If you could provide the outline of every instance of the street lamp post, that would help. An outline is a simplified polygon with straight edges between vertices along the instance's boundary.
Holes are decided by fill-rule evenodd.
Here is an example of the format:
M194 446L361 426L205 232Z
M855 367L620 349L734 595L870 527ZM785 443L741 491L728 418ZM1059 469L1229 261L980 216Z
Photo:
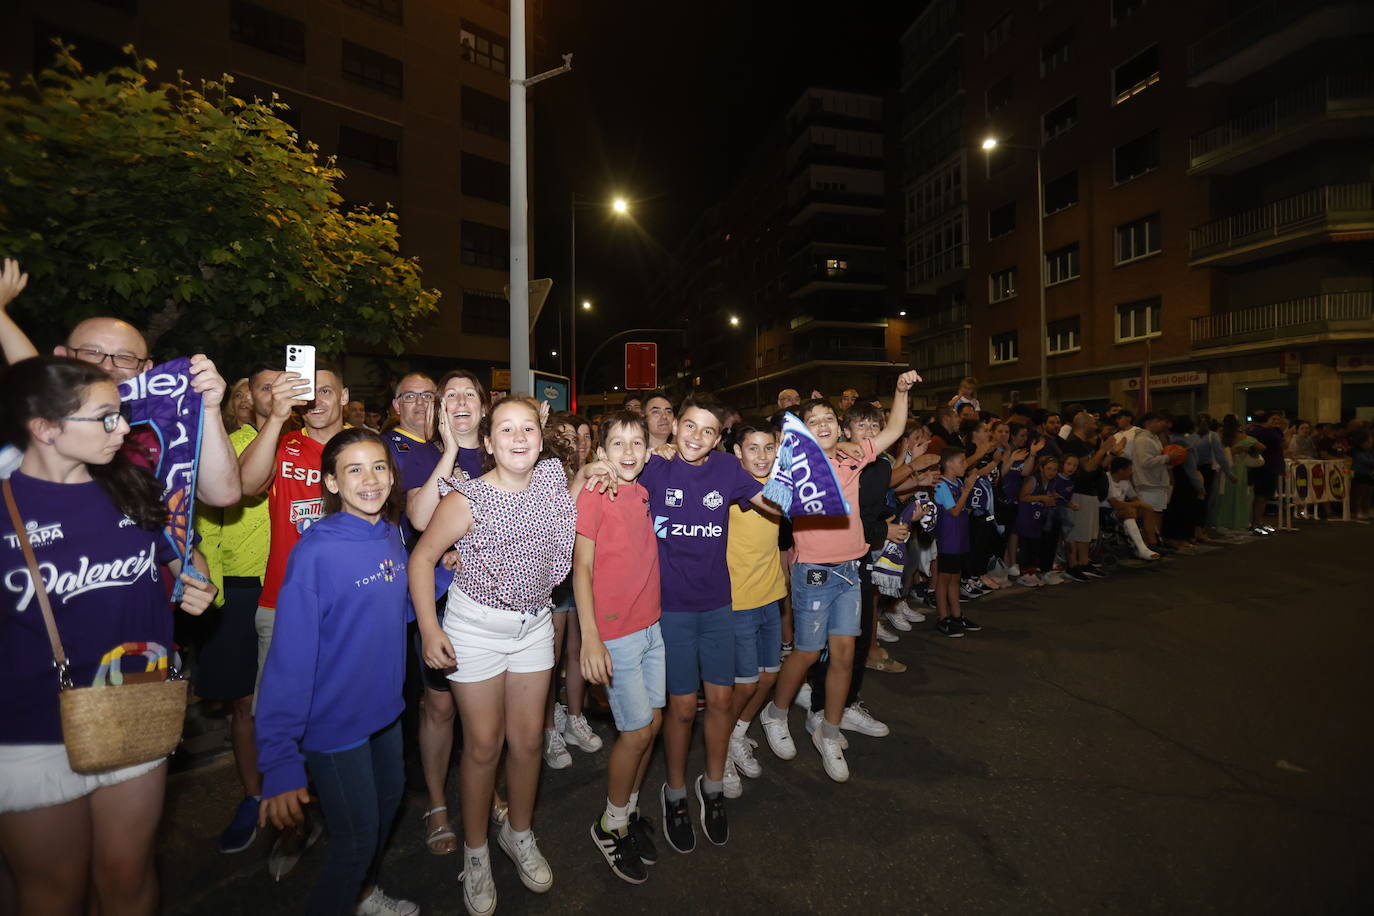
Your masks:
M576 214L579 207L586 208L595 206L589 202L579 201L576 190L570 192L570 235L569 302L570 333L569 346L569 406L575 408L577 393L577 354L576 341L577 297L576 274ZM616 197L612 203L611 208L616 215L626 215L629 211L629 204L624 198ZM591 303L583 300L582 305L583 310L590 310Z
M1041 145L1032 146L1000 143L995 137L988 137L981 144L983 151L989 154L1000 145L1010 149L1027 150L1035 152L1037 199L1037 244L1039 291L1039 402L1041 408L1049 409L1048 368L1048 333L1046 303L1044 232L1044 189L1042 175Z
M751 356L754 373L755 400L756 404L761 403L760 384L761 365L758 350L758 321L756 315L753 324L753 350ZM733 327L738 327L740 323L739 316L731 315L728 323Z

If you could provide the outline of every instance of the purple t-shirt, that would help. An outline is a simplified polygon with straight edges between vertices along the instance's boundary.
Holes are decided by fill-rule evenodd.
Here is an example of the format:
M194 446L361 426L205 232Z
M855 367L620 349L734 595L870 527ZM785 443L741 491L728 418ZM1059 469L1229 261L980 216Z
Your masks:
M692 465L678 458L669 461L653 455L638 480L648 492L654 530L658 540L662 612L703 611L732 606L731 583L726 556L730 504L746 503L762 490L762 485L744 469L739 460L721 451L712 451L702 465Z
M158 565L178 558L161 533L140 528L118 510L98 483L62 484L38 480L16 471L11 478L16 502L46 585L60 639L69 659L72 682L79 687L90 686L103 654L125 642L156 642L171 650L173 620ZM7 512L0 512L0 581L4 585L0 613L0 697L5 698L0 718L0 744L53 744L62 742L57 677L42 615L20 544ZM130 658L127 671L143 670Z
M481 449L469 449L460 446L457 463L459 468L466 474L469 479L475 479L482 476L485 457L485 452Z
M433 472L442 454L438 444L433 441L420 441L408 435L397 428L387 432L383 437L395 460L399 471L401 488L407 491L422 486Z

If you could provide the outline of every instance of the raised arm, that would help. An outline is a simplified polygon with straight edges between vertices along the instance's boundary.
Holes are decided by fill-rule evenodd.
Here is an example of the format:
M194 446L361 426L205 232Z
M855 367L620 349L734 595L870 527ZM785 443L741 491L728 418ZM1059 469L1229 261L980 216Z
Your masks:
M242 496L239 462L224 426L221 406L227 387L225 381L211 360L204 354L194 354L190 362L191 387L202 394L202 434L199 467L197 473L197 496L208 505L222 507L237 505Z
M8 363L11 364L39 354L28 337L7 312L8 305L24 290L28 280L28 275L22 272L17 261L7 258L0 265L0 346Z
M892 408L886 426L872 441L876 452L885 451L905 434L909 405L909 392L912 386L921 380L921 376L914 370L909 370L898 377Z
M294 395L296 390L308 388L308 383L295 372L283 372L272 385L272 402L271 413L256 436L238 458L242 492L246 496L257 496L267 491L272 482L278 441L294 405L307 403Z
M439 480L454 476L459 452L459 446L456 436L451 430L448 411L441 407L437 411L431 402L430 411L434 413L438 433L443 447L440 459L424 484L407 492L406 503L406 516L413 528L422 531L427 527L440 501L438 486Z

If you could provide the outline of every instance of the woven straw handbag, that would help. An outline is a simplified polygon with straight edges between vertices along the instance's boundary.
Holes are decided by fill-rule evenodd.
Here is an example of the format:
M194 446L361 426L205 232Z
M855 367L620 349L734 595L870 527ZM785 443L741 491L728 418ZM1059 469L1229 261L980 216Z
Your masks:
M169 666L166 648L156 643L126 643L105 654L92 687L75 688L70 678L68 661L61 643L43 580L13 495L9 479L3 481L4 499L33 581L58 674L60 710L64 741L72 770L79 773L100 773L151 761L169 755L180 741L186 709L187 683ZM131 655L145 657L144 672L167 672L162 680L125 685L121 667L122 660Z

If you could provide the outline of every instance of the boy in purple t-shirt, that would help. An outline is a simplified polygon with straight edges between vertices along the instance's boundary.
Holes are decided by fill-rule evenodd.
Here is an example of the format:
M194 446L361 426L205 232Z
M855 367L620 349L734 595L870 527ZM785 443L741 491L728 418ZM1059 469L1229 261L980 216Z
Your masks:
M695 784L703 829L712 843L722 846L729 837L722 782L731 728L730 704L735 680L735 653L731 587L726 551L730 504L751 504L769 514L777 510L761 496L762 485L732 456L715 449L730 411L709 395L688 396L675 415L671 457L652 456L638 480L647 492L659 552L662 607L660 626L666 652L668 708L663 727L666 775L661 797L665 836L674 849L684 854L695 849L695 836L687 806L686 767L699 685L704 684L706 700L705 722L706 772Z

